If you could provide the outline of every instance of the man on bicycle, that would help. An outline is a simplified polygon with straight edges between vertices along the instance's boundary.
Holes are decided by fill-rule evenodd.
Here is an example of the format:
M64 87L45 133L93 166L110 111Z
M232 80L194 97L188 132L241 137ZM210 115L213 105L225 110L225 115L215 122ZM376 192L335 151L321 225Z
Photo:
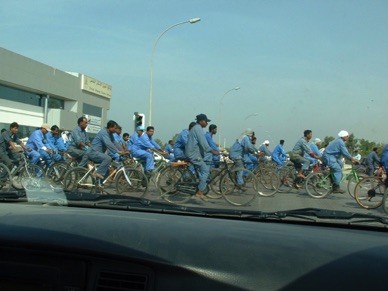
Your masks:
M196 125L196 122L191 122L189 125L188 129L183 129L176 139L174 149L174 156L176 160L182 160L186 159L185 152L185 148L187 143L190 130Z
M299 163L301 166L297 176L300 178L304 179L306 178L303 173L303 171L307 170L309 168L310 162L304 156L305 153L316 159L320 159L320 157L313 153L311 149L308 144L309 141L312 137L312 131L310 130L305 130L304 133L304 137L300 138L296 144L295 145L290 155L290 160L297 166Z
M30 164L34 164L40 166L40 157L44 161L47 167L49 167L55 162L52 160L58 160L61 158L56 155L53 155L52 149L47 142L46 138L46 134L50 131L50 127L47 123L43 123L41 127L33 132L30 136L27 142L26 147L33 149L27 153L30 159Z
M14 165L13 161L19 161L21 158L15 145L16 144L20 145L27 152L27 148L16 135L18 131L19 126L17 122L10 123L9 131L5 130L0 136L0 162L4 163L11 171Z
M107 122L107 127L102 129L98 132L96 136L93 140L91 146L87 151L87 155L90 160L100 164L97 170L93 174L94 176L104 180L108 170L108 168L112 160L112 158L108 155L104 153L108 150L112 152L112 153L125 154L125 151L118 150L114 143L114 139L113 135L116 131L116 127L118 126L116 122L112 120Z
M70 140L70 145L68 150L68 154L77 159L79 163L78 165L83 167L87 164L88 160L88 156L86 151L88 150L91 145L90 140L86 131L86 129L88 122L86 117L80 117L77 122L78 126L72 130L69 140Z
M339 188L339 184L342 178L342 169L344 165L342 160L342 156L348 159L353 163L357 163L358 161L350 155L344 143L349 139L349 135L347 131L341 130L338 134L338 138L330 143L326 148L323 154L322 158L322 162L329 167L333 173L334 178L332 190L333 193L343 193L347 192Z
M230 150L229 156L234 162L235 167L240 168L244 168L244 162L251 164L250 159L246 159L247 153L255 154L257 150L252 143L251 139L254 133L249 127L247 130L242 133L232 146ZM242 191L246 190L244 187L243 172L239 171L237 174L237 183Z
M197 124L191 129L189 134L188 139L185 150L186 157L190 159L191 163L198 169L199 182L198 186L198 190L195 195L206 201L207 199L204 193L206 187L206 181L209 176L210 171L209 167L204 160L205 154L210 152L216 155L220 155L219 151L212 150L207 141L204 134L203 130L207 125L210 120L209 120L205 114L200 114L196 116Z
M160 145L156 143L152 137L154 133L154 126L148 126L145 134L141 135L133 145L131 150L132 154L135 158L144 159L146 160L145 165L145 174L149 179L154 169L154 161L153 150L164 156L168 153L162 151Z

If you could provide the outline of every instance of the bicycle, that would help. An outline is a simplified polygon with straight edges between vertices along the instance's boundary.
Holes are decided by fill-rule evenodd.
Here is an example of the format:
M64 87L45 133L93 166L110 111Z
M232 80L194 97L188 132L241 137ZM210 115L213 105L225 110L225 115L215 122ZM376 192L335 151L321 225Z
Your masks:
M356 185L354 193L357 204L364 208L369 209L374 209L379 207L384 204L384 208L385 206L384 197L387 187L386 174L381 167L378 170L376 175L369 177L369 176L364 178Z
M67 171L64 178L64 189L71 191L79 191L83 189L87 190L91 193L99 193L110 194L104 190L105 184L113 177L115 184L115 188L118 194L124 193L129 193L138 197L143 197L147 193L148 187L148 181L145 175L140 171L131 167L125 166L123 162L112 162L110 166L110 174L103 180L98 178L93 175L99 164L89 163L88 168L80 167L75 167Z
M18 190L22 190L25 189L22 182L27 179L31 179L35 183L38 188L40 180L45 180L46 175L43 169L37 165L33 164L29 164L29 159L25 151L22 151L20 157L21 155L21 161L14 161L15 165L10 173L11 177L11 182L13 187ZM19 163L18 167L15 163Z
M243 168L230 168L225 158L223 162L224 167L217 171L215 175L208 180L204 195L208 194L212 182L218 177L220 177L220 185L219 183L220 192L227 202L234 205L246 205L253 201L258 196L257 185L257 180L254 174L250 171ZM189 201L191 197L195 195L197 191L198 181L197 177L189 168L190 162L182 162L170 163L161 173L157 184L157 188L162 199L174 204L180 204ZM244 181L244 185L238 185L237 180L237 174L242 174Z
M333 183L334 179L334 174L330 169L328 170L314 172L308 175L306 179L305 186L307 192L311 197L320 199L325 197L332 192ZM358 173L356 168L353 165L350 172L342 175L342 180L338 183L341 184L346 180L348 181L347 187L347 191L351 197L355 198L354 197L352 186L355 181L359 182L361 177Z

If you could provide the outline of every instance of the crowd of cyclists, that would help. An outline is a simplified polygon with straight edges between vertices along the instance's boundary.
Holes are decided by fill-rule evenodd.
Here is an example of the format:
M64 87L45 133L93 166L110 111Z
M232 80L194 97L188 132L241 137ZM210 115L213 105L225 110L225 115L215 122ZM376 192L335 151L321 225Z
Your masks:
M59 134L59 129L57 125L50 126L44 122L41 127L32 132L25 145L17 136L19 126L17 122L11 123L9 129L3 129L0 136L0 162L6 165L10 170L18 164L21 153L15 145L19 145L29 158L29 163L48 168L56 162L63 161L67 157L76 160L79 167L87 167L90 161L99 164L98 168L93 174L96 178L105 179L109 173L108 169L111 164L115 164L130 156L142 161L145 175L149 178L155 167L154 152L158 153L170 162L181 161L190 161L198 177L198 189L195 196L206 200L205 192L206 182L210 175L210 168L217 168L220 164L220 157L223 152L213 140L213 136L218 132L216 124L211 124L206 132L203 131L211 120L204 114L198 114L193 122L179 133L175 141L170 140L164 150L153 138L154 130L153 126L144 127L139 125L131 136L127 132L122 135L122 128L113 120L108 121L107 126L99 131L91 141L86 130L88 123L87 117L80 117L77 121L77 126L70 132L64 131ZM252 129L248 128L235 140L229 151L229 157L234 163L236 167L244 167L250 170L255 170L270 161L276 164L278 168L282 168L288 160L298 166L298 178L305 179L304 171L319 161L330 168L334 175L333 188L333 193L345 193L338 185L342 177L343 159L347 159L353 163L359 163L361 158L356 152L353 157L348 151L345 144L349 137L349 133L343 129L338 133L338 137L324 148L319 149L322 141L318 138L312 139L314 133L310 130L305 130L288 155L283 148L285 141L281 139L272 152L268 148L270 143L267 139L257 148L255 134ZM376 163L381 164L385 170L388 169L388 144L383 150L379 158L376 147L366 158L364 163L369 170L369 174L373 175ZM241 191L245 191L242 173L237 178L237 184Z

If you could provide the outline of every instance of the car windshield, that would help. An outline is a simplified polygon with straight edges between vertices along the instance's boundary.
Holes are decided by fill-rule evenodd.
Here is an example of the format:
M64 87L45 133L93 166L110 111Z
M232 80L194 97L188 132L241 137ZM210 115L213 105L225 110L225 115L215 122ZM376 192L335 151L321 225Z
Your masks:
M388 211L386 171L388 167L388 140L383 119L388 108L388 82L387 1L232 1L226 0L172 1L58 1L36 0L2 2L0 64L0 124L3 129L0 138L0 200L4 202L31 203L69 207L84 207L171 212L191 215L232 216L249 219L297 220L385 228Z

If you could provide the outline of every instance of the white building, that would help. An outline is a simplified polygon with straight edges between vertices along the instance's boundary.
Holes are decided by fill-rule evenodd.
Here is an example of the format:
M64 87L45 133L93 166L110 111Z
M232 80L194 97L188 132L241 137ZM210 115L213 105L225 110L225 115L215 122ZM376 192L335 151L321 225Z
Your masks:
M112 86L82 74L65 72L4 49L0 47L0 128L9 129L9 124L15 121L19 124L19 137L26 137L35 129L45 122L51 126L56 125L62 130L71 130L77 126L77 119L85 114L89 120L88 131L92 136L107 123L107 112L110 106L110 100L112 96Z

